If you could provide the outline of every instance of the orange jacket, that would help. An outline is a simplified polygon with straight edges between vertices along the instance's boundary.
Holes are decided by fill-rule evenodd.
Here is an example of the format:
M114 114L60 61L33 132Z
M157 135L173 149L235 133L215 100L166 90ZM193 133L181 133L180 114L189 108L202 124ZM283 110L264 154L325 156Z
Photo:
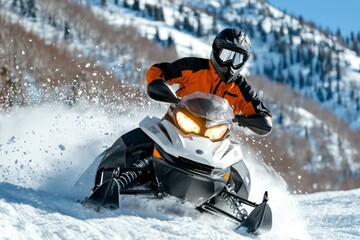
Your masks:
M170 85L175 84L179 84L179 88L176 93L178 97L182 97L195 91L200 91L212 93L218 96L225 98L234 109L234 115L239 114L247 116L257 113L265 113L270 116L271 115L268 109L264 106L251 86L243 76L239 76L237 80L231 83L227 84L221 81L219 76L213 67L209 59L191 57L187 57L178 60L172 63L159 63L151 66L146 73L146 82L149 83L154 80L159 79L166 80Z

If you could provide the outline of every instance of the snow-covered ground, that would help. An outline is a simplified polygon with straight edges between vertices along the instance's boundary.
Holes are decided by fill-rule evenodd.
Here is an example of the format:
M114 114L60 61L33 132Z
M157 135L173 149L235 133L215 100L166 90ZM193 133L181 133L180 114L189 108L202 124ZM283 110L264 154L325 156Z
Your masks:
M141 111L141 115L133 112L123 115L103 111L95 107L90 108L86 107L68 108L54 104L48 104L43 106L28 108L0 114L0 239L182 239L250 239L255 238L243 232L237 233L233 231L234 225L226 220L206 214L200 214L189 205L171 197L161 200L142 197L123 196L121 200L121 209L97 213L84 207L77 202L88 194L88 189L78 189L76 183L79 178L91 164L95 157L112 144L118 136L135 127L140 119L152 111ZM332 192L307 195L292 195L287 192L285 183L271 168L263 166L258 159L246 159L252 175L253 184L251 200L259 202L265 189L269 191L270 199L269 203L273 212L273 230L259 237L261 239L360 239L360 219L359 213L360 189L344 192ZM160 116L165 112L165 108L155 112L155 116ZM90 186L93 180L89 177Z

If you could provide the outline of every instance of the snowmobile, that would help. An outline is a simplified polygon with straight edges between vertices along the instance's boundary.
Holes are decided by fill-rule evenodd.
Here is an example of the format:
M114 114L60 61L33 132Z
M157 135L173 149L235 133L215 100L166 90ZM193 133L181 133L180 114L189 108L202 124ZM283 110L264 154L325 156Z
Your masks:
M91 195L83 200L82 204L87 207L98 211L102 208L115 209L119 208L120 195L127 194L148 194L163 197L169 195L192 203L197 210L225 216L236 223L236 229L244 228L249 232L255 234L261 234L270 230L272 226L272 213L268 203L268 195L266 191L260 204L248 200L251 184L249 172L243 160L243 156L239 142L232 139L231 134L233 121L245 126L261 128L261 118L251 119L238 116L234 118L233 111L226 99L211 94L197 91L179 99L173 90L165 81L155 80L148 85L147 92L150 98L171 104L165 116L161 119L147 115L140 123L139 127L126 133L116 140L114 144L105 151L97 168ZM245 207L252 209L249 214Z

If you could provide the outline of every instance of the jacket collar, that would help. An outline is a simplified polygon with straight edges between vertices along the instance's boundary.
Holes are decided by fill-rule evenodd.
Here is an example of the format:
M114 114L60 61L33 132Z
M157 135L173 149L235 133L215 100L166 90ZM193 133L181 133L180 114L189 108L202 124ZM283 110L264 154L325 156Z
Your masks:
M220 77L217 73L213 65L212 64L210 58L209 60L209 64L211 77L214 82L222 81L220 79Z

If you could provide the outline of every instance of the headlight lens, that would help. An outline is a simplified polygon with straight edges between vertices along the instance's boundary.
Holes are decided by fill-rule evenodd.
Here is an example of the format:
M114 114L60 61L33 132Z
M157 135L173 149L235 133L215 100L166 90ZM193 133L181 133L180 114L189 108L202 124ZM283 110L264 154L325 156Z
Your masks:
M210 128L206 130L204 135L212 140L218 140L222 138L224 136L228 129L227 125L219 125Z
M176 113L176 119L178 124L185 132L190 133L194 133L199 134L200 132L200 127L190 118L182 112L180 112L180 111Z

